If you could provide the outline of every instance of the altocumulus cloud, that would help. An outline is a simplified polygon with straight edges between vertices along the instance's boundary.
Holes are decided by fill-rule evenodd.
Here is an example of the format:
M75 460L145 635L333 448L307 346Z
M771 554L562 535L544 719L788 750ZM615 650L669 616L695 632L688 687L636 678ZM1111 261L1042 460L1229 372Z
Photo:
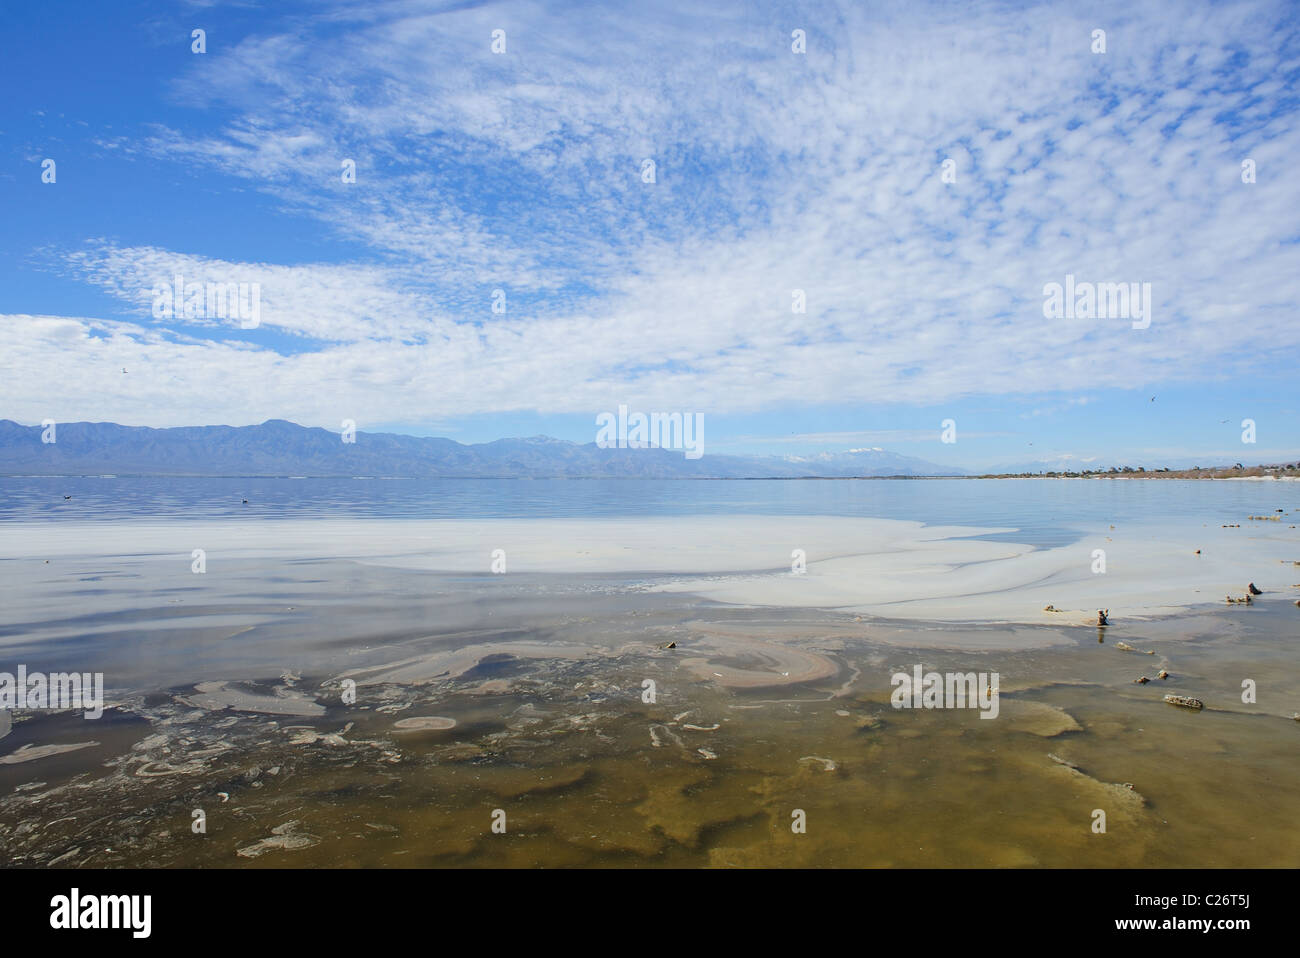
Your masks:
M155 129L141 155L236 177L373 255L371 263L233 263L188 250L95 243L64 253L70 274L113 293L139 320L7 316L7 405L18 418L97 416L156 425L285 417L337 427L339 408L361 421L392 423L492 411L589 412L622 400L642 407L741 412L787 403L940 402L960 396L1086 390L1280 370L1296 360L1300 287L1294 222L1277 211L1300 209L1300 187L1288 164L1300 151L1295 119L1299 51L1286 3L1193 4L1103 3L1080 15L1073 5L885 5L737 6L723 13L684 3L616 9L518 2L458 9L398 1L360 12L341 6L211 51L172 91L187 107L222 118L218 127ZM274 347L238 329L151 319L146 290L174 273L262 283L263 326L291 335ZM1086 280L1151 282L1155 316L1146 331L1121 320L1044 320L1042 287L1070 273ZM152 371L129 395L108 374L135 365ZM357 184L339 182L339 157L357 159ZM808 54L791 53L790 31L807 30ZM491 30L507 30L507 54L490 53ZM1090 53L1090 32L1107 29L1107 53ZM1268 356L1234 347L1245 336L1270 347ZM1241 183L1243 158L1257 162L1258 183ZM491 312L492 289L506 290L508 311ZM791 312L794 289L806 292L807 314ZM940 166L953 158L957 182L941 182ZM656 161L656 183L641 181L645 158Z

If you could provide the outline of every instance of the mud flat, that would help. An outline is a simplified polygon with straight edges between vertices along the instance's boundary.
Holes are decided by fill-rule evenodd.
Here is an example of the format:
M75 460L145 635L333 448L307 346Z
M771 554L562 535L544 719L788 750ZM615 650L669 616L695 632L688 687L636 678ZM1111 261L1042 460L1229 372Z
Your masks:
M620 523L614 536L608 520L303 520L170 522L126 521L108 524L10 524L0 545L0 559L16 583L50 581L52 563L106 559L123 574L147 576L160 560L187 570L190 545L202 542L211 570L328 559L412 571L489 576L494 549L504 550L509 573L563 576L650 576L647 588L739 605L831 609L907 621L1018 623L1080 625L1095 621L1097 608L1109 609L1113 618L1163 616L1216 600L1254 580L1266 591L1284 591L1291 585L1285 565L1300 556L1300 535L1285 526L1270 530L1135 524L1085 535L1072 545L1048 549L975 537L1014 531L1003 528L936 526L905 520L817 517L731 516L646 518ZM806 572L791 572L795 549L806 555ZM1106 552L1106 575L1093 572L1097 549ZM14 598L21 610L26 590L16 587ZM249 624L236 617L227 624L236 630ZM1061 611L1044 614L1047 604Z
M505 641L496 643L477 643L449 650L441 650L376 667L345 671L339 675L338 679L351 679L359 685L371 685L389 683L421 683L450 678L458 678L488 660L519 659L554 659L575 660L589 658L599 653L593 647L552 643Z
M28 744L9 754L0 756L0 764L18 764L37 760L98 745L100 743L94 741L79 743L36 745Z
M394 729L400 731L414 731L447 730L454 728L457 723L453 718L437 716L421 716L402 719L394 723Z
M654 586L664 591L693 594L734 605L791 608L820 608L903 621L1058 625L1070 627L1096 624L1098 609L1109 609L1112 620L1163 617L1222 600L1222 593L1243 590L1256 571L1268 580L1259 585L1274 594L1287 594L1290 561L1300 550L1300 538L1295 530L1285 529L1241 535L1240 530L1137 526L1086 537L1072 545L1048 549L958 538L953 530L915 529L910 537L892 538L889 550L875 551L863 529L865 550L850 555L809 553L806 574L777 573L682 576ZM1098 550L1104 551L1105 575L1094 572Z
M278 715L311 716L324 715L325 709L308 696L287 688L281 688L276 695L266 695L243 689L226 682L204 682L196 684L194 693L181 697L181 701L194 707L214 711L229 709Z

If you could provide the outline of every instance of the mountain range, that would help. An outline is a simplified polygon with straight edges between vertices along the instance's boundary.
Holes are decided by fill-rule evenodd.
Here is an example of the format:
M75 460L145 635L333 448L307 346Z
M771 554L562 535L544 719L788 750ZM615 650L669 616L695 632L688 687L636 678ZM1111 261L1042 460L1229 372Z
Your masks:
M57 423L52 442L42 442L43 428L0 419L0 475L283 476L417 478L825 478L966 475L965 471L874 448L804 457L706 455L688 460L680 450L656 448L604 448L541 436L465 444L444 438L356 432L354 442L344 442L339 433L272 419L258 425L155 428L84 422Z

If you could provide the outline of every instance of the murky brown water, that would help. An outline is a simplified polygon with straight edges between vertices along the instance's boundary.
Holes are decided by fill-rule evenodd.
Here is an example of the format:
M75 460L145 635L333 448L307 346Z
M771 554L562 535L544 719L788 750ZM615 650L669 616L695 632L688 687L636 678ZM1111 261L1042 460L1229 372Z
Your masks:
M240 656L209 650L182 687L128 694L98 722L65 713L21 713L2 753L30 744L97 742L78 751L0 767L0 845L10 865L246 867L877 866L1300 866L1300 721L1300 613L1284 598L1107 630L1017 629L1011 640L1035 647L1009 653L1007 629L938 629L855 621L847 615L729 609L595 582L557 592L542 582L518 582L488 603L473 584L446 581L440 594L421 579L421 602L448 611L439 629L410 619L407 575L361 570L374 603L316 603L302 582L276 585L294 612L252 630L264 643L281 631L307 636L283 664L300 674L229 668ZM890 674L921 664L926 671L1000 673L999 718L982 721L975 709L905 710L890 706ZM326 714L304 717L197 707L193 683L213 676L258 682L226 687L247 694L315 697ZM396 723L421 715L454 718L452 729L404 731ZM1208 707L1197 713L1163 703L1165 693L1196 696ZM590 654L540 658L547 644L590 650ZM343 704L341 678L356 679L356 704ZM1256 681L1258 703L1241 703L1242 680ZM182 645L182 630L155 639L158 649ZM250 633L231 628L232 637L204 642L251 642ZM123 661L147 654L134 644L115 653ZM656 702L641 700L645 680L656 682ZM1106 833L1092 831L1097 809L1106 812ZM194 810L203 811L206 832L193 832ZM807 831L791 831L799 809Z

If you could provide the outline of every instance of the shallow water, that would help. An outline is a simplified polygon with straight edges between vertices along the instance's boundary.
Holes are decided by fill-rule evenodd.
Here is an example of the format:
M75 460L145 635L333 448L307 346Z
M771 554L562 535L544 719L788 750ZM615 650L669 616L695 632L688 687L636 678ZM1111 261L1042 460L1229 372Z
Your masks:
M1151 522L1218 523L1250 514L1300 509L1300 485L1288 482L1181 480L632 480L421 480L225 478L0 477L0 520L109 521L118 519L289 518L548 518L760 515L872 517L1017 530L989 537L1041 546L1063 545L1077 539L1081 530L1103 528L1112 523Z
M1300 750L1297 612L1284 597L1106 630L1017 626L1012 652L1006 626L921 628L830 613L738 609L641 591L635 582L606 579L497 582L315 563L265 589L296 609L249 633L204 629L202 615L169 625L134 647L100 638L45 651L41 666L138 668L140 681L98 722L65 713L23 713L0 751L30 743L97 742L92 748L0 768L0 846L14 865L263 867L436 866L1280 866L1300 865ZM972 709L893 709L889 675L920 664L926 671L999 672L999 717L985 721ZM196 708L193 683L214 678L243 681L243 694L308 693L327 707L318 718ZM455 719L452 729L403 732L396 723L420 715ZM1163 703L1166 692L1197 696L1208 706L1197 713ZM143 681L161 661L177 681L165 690ZM801 683L796 670L829 661L830 675ZM357 681L355 705L341 702L343 675ZM1258 704L1241 703L1241 681L1258 684ZM796 808L806 815L806 833L790 830ZM1097 809L1106 812L1106 833L1091 831ZM656 682L656 702L641 700L645 680ZM192 831L194 809L206 815L206 833ZM505 812L505 833L492 832L495 811ZM355 586L321 601L352 574ZM30 664L37 648L8 650ZM1136 686L1163 667L1172 677Z
M40 556L42 530L74 528L50 523L0 564L0 669L103 671L112 692L104 718L87 722L79 713L19 711L0 745L0 849L10 865L74 867L763 866L1300 866L1300 656L1300 616L1289 566L1230 572L1277 583L1251 606L1200 605L1180 615L1096 629L1046 617L1043 625L962 625L891 621L830 611L733 607L661 588L674 574L455 574L267 550L192 576L187 559L135 547L126 531ZM1006 539L1051 546L1131 520L1214 528L1286 507L1286 523L1257 523L1275 541L1290 542L1290 484L1117 481L370 483L339 480L82 480L0 480L0 514L15 520L170 520L187 543L186 518L378 515L400 525L403 517L608 516L611 542L638 516L751 515L879 516L1018 530ZM984 721L976 709L894 709L889 677L921 665L924 671L999 673L998 718ZM1163 694L1193 695L1207 704L1199 713L1163 703ZM1260 539L1247 527L1223 532L1249 552ZM417 718L454 720L451 728L403 729ZM1242 702L1244 680L1257 686L1257 702ZM56 755L23 749L81 744Z

